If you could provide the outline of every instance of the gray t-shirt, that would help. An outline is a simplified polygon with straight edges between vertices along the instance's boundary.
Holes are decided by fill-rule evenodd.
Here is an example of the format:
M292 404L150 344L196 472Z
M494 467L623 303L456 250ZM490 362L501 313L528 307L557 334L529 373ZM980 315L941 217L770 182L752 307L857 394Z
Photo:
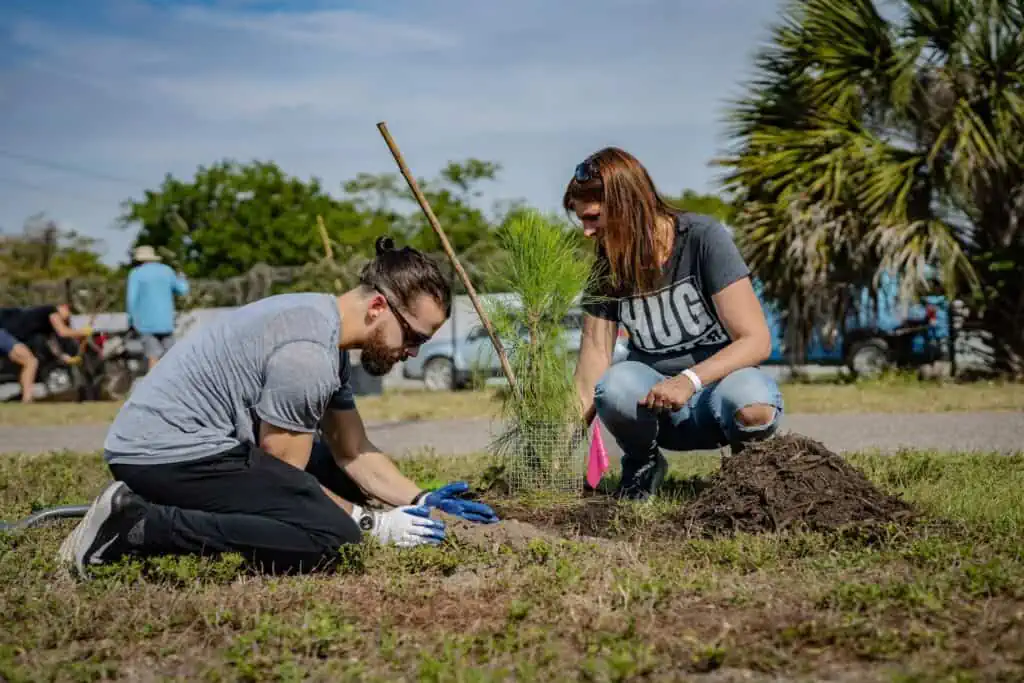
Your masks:
M727 229L713 218L701 214L683 213L676 216L676 233L672 254L663 267L661 285L657 290L636 296L614 297L597 290L597 297L584 298L583 309L592 315L621 323L629 335L629 360L639 361L666 375L676 375L711 356L732 341L716 311L711 297L732 283L749 275L750 271Z
M315 433L327 408L346 410L356 406L349 382L350 366L348 353L339 349L341 322L334 295L313 293L296 293L268 297L221 315L174 345L149 374L137 384L108 431L104 445L106 462L113 464L160 464L190 461L210 457L245 444L256 444L260 420L297 432Z

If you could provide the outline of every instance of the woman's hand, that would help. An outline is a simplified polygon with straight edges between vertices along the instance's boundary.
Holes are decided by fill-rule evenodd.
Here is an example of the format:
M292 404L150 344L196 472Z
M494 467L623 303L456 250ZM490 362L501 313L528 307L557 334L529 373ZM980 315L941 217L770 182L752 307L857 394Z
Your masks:
M694 394L694 386L686 376L681 375L666 379L656 384L638 404L656 411L674 411L684 406Z

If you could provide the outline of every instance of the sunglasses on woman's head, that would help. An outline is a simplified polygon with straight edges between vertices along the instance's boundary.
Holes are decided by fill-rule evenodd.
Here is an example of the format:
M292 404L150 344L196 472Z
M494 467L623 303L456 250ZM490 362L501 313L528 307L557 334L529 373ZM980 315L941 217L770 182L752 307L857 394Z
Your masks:
M574 172L574 177L576 181L581 183L588 182L595 178L600 178L600 175L596 166L590 159L587 159L577 165Z

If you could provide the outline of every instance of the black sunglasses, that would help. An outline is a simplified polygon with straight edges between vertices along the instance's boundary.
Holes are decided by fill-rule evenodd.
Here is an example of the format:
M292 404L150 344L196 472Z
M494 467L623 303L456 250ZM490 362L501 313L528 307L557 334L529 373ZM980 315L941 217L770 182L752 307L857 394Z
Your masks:
M595 178L600 178L600 174L595 163L589 159L587 159L577 165L574 172L574 177L577 182L588 182Z
M374 289L383 296L398 321L403 333L403 344L407 347L418 347L430 340L431 335L425 334L412 327L401 311L388 294L378 287Z

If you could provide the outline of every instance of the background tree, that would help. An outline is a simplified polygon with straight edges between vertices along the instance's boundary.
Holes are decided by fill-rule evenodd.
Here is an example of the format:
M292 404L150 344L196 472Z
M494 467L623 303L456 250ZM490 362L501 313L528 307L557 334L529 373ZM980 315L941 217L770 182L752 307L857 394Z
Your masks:
M521 209L519 201L497 203L490 218L477 205L482 194L478 187L481 182L495 180L501 167L497 163L471 158L461 162L449 162L440 172L437 178L430 180L417 178L416 182L426 198L460 260L478 290L488 292L494 285L489 269L479 267L497 256L500 248L496 235L498 228L515 212ZM451 270L456 292L464 292L464 288L449 266L438 239L403 178L396 173L374 175L365 173L344 184L344 189L376 234L388 231L410 246L438 255L445 267Z
M0 274L7 283L25 284L41 280L55 280L71 277L109 274L110 269L100 260L98 241L78 234L74 231L61 228L56 222L39 213L26 220L20 234L0 235Z
M135 244L151 244L191 278L225 278L242 274L258 263L280 266L298 266L323 256L322 242L316 227L316 215L322 215L331 240L345 247L368 248L372 243L372 233L364 217L351 202L336 199L325 192L317 178L305 181L287 175L273 162L238 163L233 161L222 161L209 167L200 167L193 180L186 182L167 175L159 190L147 190L142 200L125 202L121 225L141 225Z
M699 193L690 189L685 189L679 197L666 196L666 201L684 211L708 215L713 217L724 224L731 227L735 221L738 213L735 204L716 194L709 194Z
M121 224L141 226L135 244L151 244L191 278L226 278L246 273L259 262L274 266L298 266L324 258L323 244L316 226L316 216L321 214L337 261L346 261L358 255L371 253L374 239L381 234L390 233L405 243L427 251L440 251L440 244L401 177L396 174L360 174L342 185L346 195L339 200L326 192L317 178L305 181L287 175L274 163L222 161L207 168L201 166L192 180L187 182L167 176L159 189L147 191L142 200L125 202ZM463 163L450 162L435 180L417 180L458 254L470 264L485 257L496 248L493 220L473 204L479 197L478 182L495 178L499 165L471 158Z
M765 283L767 295L791 305L806 332L813 314L837 322L843 315L844 293L850 284L877 286L885 273L898 274L904 299L936 287L971 298L980 311L982 326L993 335L996 368L1018 374L1024 373L1024 328L1017 323L1024 315L1024 118L1024 5L993 0L903 0L885 18L872 0L796 0L773 31L771 44L758 53L755 77L729 114L734 147L721 163L730 168L725 184L745 206L735 225L742 250Z

